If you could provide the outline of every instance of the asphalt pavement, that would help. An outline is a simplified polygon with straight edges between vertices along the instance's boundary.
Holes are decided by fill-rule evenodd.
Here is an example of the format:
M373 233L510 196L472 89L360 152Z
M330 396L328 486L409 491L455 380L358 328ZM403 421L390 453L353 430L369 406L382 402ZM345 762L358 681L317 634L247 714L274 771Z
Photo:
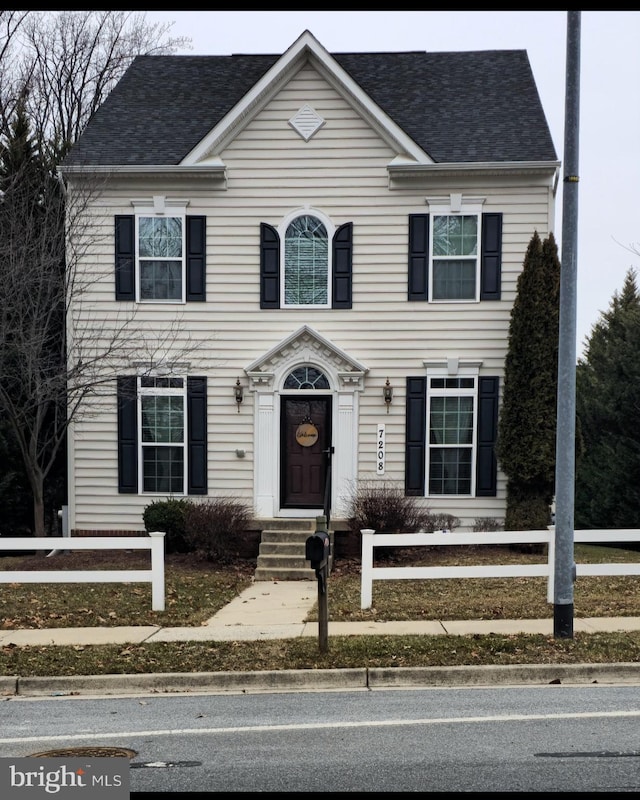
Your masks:
M0 695L71 695L91 693L127 694L144 691L261 691L340 688L374 688L382 684L394 686L470 684L575 682L582 683L640 682L640 664L529 665L440 668L370 668L339 670L283 670L255 673L189 673L36 678L0 677ZM51 646L62 645L73 646L188 641L249 641L319 636L319 623L304 621L318 599L318 582L304 581L256 581L205 623L197 627L134 626L63 628L28 630L0 630L0 647ZM426 635L515 634L520 633L553 635L553 618L522 620L468 620L327 622L329 649L331 636L370 635ZM640 630L640 617L574 618L574 631L587 633Z

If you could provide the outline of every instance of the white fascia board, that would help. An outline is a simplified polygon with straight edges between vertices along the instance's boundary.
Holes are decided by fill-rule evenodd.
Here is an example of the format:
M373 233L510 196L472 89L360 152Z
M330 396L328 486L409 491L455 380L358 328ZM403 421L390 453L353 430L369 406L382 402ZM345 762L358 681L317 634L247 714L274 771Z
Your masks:
M290 73L306 58L314 58L317 66L326 79L348 100L375 123L379 131L397 147L418 164L428 165L432 163L428 155L381 109L371 99L350 77L310 32L306 30L237 104L183 160L183 164L195 164L213 150L220 141L224 141L228 136L265 98L274 93Z
M91 165L85 164L81 165L59 166L58 171L64 175L91 175L95 174L116 175L165 175L169 176L184 175L207 178L217 178L222 179L226 178L226 165L220 160L211 160L207 163L200 163L192 165Z
M532 173L553 175L558 171L561 161L535 162L466 162L417 164L396 159L387 166L390 177L399 179L406 178L416 178L435 173L449 175L478 173L487 175Z

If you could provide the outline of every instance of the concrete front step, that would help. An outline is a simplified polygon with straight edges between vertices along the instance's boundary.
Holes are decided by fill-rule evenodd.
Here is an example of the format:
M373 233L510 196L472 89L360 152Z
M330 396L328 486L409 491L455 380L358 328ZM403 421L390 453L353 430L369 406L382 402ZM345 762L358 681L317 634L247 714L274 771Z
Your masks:
M315 532L315 526L313 530L299 531L301 530L285 530L275 529L262 531L261 540L262 543L295 543L304 547L306 540L311 534Z
M299 556L301 552L304 553L305 547L305 541L302 542L302 548L300 541L296 540L288 541L266 541L263 539L260 544L259 555L283 555L281 556L295 555Z
M255 520L256 526L263 531L267 531L280 530L313 532L316 528L316 520L311 518L299 519L294 519L278 518L276 519L259 519Z
M283 567L279 568L270 567L264 568L258 567L255 572L254 577L255 582L268 581L316 580L315 571L308 568L304 569L288 568Z
M264 554L260 552L257 562L257 568L276 569L286 568L301 569L310 569L309 565L305 558L305 552L303 550L293 554Z
M254 578L255 581L281 580L304 580L315 579L315 570L310 568L309 563L305 558L305 547L307 538L316 530L316 521L308 519L300 520L286 520L278 519L264 522Z

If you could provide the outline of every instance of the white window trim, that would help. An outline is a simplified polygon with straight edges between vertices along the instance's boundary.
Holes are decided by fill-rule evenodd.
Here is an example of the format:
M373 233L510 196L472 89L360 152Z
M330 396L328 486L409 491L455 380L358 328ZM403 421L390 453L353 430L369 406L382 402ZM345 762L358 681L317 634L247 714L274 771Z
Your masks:
M173 492L144 491L144 465L143 452L144 446L150 446L169 447L182 446L183 452L183 485L181 495L187 495L188 462L187 440L188 436L187 423L187 375L170 373L166 371L137 376L137 422L138 440L137 444L138 458L138 478L139 494L147 496L165 496L177 493ZM183 443L143 443L142 398L152 396L169 396L179 395L183 396ZM176 387L145 387L141 386L142 378L180 378L183 383L182 388Z
M132 205L134 209L135 217L135 282L136 302L143 304L186 304L186 209L189 204L189 200L170 199L158 194L158 196L153 196L151 205L148 200L133 200ZM139 249L139 221L141 217L165 217L180 218L182 222L181 283L181 299L142 299L140 286L141 272Z
M279 237L282 244L280 255L280 284L281 288L280 307L284 309L323 309L332 307L332 273L333 239L336 227L324 213L310 206L306 205L288 214L283 220L278 228ZM310 305L306 304L289 304L285 302L285 265L286 231L293 220L301 216L314 216L322 222L327 232L328 257L327 282L327 303Z
M429 302L436 303L467 303L480 301L480 267L482 232L482 209L486 198L466 196L459 193L451 193L448 198L439 197L426 198L432 223L429 227L429 241L428 245L429 261L429 277L428 281L429 291ZM433 293L434 284L433 271L433 241L435 226L433 222L433 218L440 215L447 216L477 216L477 247L475 271L475 293L474 298L434 298ZM464 257L470 261L471 257Z
M477 436L479 363L462 364L457 357L451 357L442 365L430 365L425 361L427 381L426 397L425 450L425 496L438 499L459 498L473 498L476 494ZM447 397L450 396L472 396L473 402L472 442L470 446L472 451L471 464L470 494L433 494L429 493L430 479L430 456L431 448L440 445L432 445L430 441L430 420L431 398L436 397ZM431 382L432 378L474 378L474 388L465 388L453 389L441 388L431 389Z

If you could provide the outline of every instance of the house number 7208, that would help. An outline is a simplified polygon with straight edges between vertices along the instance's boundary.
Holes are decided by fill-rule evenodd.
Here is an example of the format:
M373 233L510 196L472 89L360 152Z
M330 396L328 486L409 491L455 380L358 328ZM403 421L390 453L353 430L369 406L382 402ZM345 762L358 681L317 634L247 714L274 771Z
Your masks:
M377 456L376 461L377 465L376 470L376 474L381 475L385 473L385 424L377 425Z

